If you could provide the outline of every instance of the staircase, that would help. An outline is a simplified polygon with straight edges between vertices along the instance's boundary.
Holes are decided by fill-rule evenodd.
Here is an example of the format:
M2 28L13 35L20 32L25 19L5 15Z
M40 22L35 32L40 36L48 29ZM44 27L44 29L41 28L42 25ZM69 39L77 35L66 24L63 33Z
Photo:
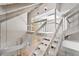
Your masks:
M49 45L52 39L50 38L43 38L42 40L33 52L32 55L33 56L41 56L46 55L53 56L57 55L58 50L60 46L61 42L59 39L55 39L53 40L51 46L50 44L50 48ZM49 46L49 50L48 48ZM48 49L48 50L47 51L47 49Z
M67 37L68 35L72 34L72 32L74 33L73 31L72 32L66 31L64 32L64 30L63 30L63 20L64 20L64 17L63 16L57 28L56 28L56 31L55 31L54 35L51 35L51 37L45 36L45 37L42 37L42 41L37 45L37 47L34 49L34 51L32 51L32 54L31 54L32 56L45 56L48 55L48 56L57 56L58 55L58 52L60 49L61 48L61 45L64 45L65 47L69 47L69 46L65 46L64 43L69 43L63 39L65 39L64 37ZM19 50L23 48L26 46L26 38L21 45L18 45L10 48L4 49L4 50L2 49L2 50L0 50L1 51L3 50L3 52L1 53L1 55L8 52L12 52L17 50ZM42 26L40 26L40 28L36 30L36 32L34 32L34 35L36 35L39 29L40 30L41 28L44 27L44 25L46 24L46 22L44 24L42 24ZM62 31L59 30L62 29ZM64 42L63 44L62 42ZM64 41L63 41L64 40Z
M33 51L32 56L42 56L46 50L51 40L50 38L43 38L42 40L36 48L34 52Z
M58 36L58 34L59 30L63 23L63 19L61 19L61 21L57 29L56 30L54 35L53 36L53 37L48 38L50 37L44 37L37 47L35 49L32 54L32 56L38 56L49 55L53 56L57 55L57 53L61 45L63 38L64 37L60 34L62 36Z

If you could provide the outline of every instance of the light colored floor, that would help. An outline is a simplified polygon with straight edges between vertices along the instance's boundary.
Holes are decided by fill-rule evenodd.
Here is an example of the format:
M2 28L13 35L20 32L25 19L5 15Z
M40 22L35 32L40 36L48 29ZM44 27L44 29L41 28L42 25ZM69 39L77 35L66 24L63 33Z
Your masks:
M41 40L41 37L40 36L36 36L32 35L32 43L29 47L25 48L22 49L18 51L17 55L26 56L30 56L31 55L33 51L37 46Z

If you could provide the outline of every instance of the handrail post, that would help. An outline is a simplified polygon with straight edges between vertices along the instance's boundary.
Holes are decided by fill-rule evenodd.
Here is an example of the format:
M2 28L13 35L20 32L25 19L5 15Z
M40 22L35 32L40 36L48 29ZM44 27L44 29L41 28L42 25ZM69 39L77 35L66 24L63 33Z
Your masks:
M56 30L56 8L55 10L55 32Z

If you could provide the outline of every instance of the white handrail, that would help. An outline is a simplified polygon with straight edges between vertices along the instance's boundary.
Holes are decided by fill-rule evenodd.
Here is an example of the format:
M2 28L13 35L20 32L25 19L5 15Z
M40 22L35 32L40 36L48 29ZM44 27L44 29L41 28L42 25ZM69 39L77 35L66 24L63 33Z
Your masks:
M33 6L40 5L38 4L34 4L27 6L23 6L23 7L12 10L8 11L5 9L5 12L1 13L0 16L1 17L0 22L6 21L4 16L7 15L7 20L11 18L16 16L17 15L18 15L23 13L28 10L25 9L32 7ZM34 8L35 8L35 7L34 6Z
M15 12L19 10L25 9L36 5L39 5L41 3L36 3L38 4L34 4L26 6L19 8L18 8L14 10L8 11L5 13L5 12L0 14L0 16L6 14L6 13L10 13Z
M56 30L54 35L53 36L52 40L51 40L49 45L48 45L46 50L44 54L43 54L44 56L49 47L52 43L52 42L55 38L58 31L61 25L62 25L63 20L62 18L57 29Z
M34 33L35 36L39 30L46 25L46 20Z
M31 24L36 23L42 22L47 20L45 19L42 20L40 20L32 22Z
M62 16L66 17L67 19L71 17L79 12L79 4L77 4L77 5L68 11L64 14Z

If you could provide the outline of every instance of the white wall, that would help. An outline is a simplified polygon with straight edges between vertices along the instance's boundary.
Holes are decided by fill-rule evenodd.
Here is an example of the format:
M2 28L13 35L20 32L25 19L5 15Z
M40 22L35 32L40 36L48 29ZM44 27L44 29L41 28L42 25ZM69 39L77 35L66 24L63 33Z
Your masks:
M62 46L68 48L78 51L79 51L79 43L77 42L76 42L65 40L64 42L63 40Z
M39 15L45 13L46 12L45 9L46 7L47 11L48 11L52 9L56 8L56 3L45 3L43 4L39 7L33 11L32 10L31 17L34 17L38 15L37 12L39 12Z
M15 41L21 37L27 30L27 25L26 27L27 21L27 12L23 14L22 14L11 19L7 21L7 46L9 47L15 45L17 43ZM1 38L1 44L2 42L1 47L3 47L1 48L6 47L6 21L2 23L1 26L1 33L2 31L1 35L2 33ZM26 24L24 22L25 20Z

